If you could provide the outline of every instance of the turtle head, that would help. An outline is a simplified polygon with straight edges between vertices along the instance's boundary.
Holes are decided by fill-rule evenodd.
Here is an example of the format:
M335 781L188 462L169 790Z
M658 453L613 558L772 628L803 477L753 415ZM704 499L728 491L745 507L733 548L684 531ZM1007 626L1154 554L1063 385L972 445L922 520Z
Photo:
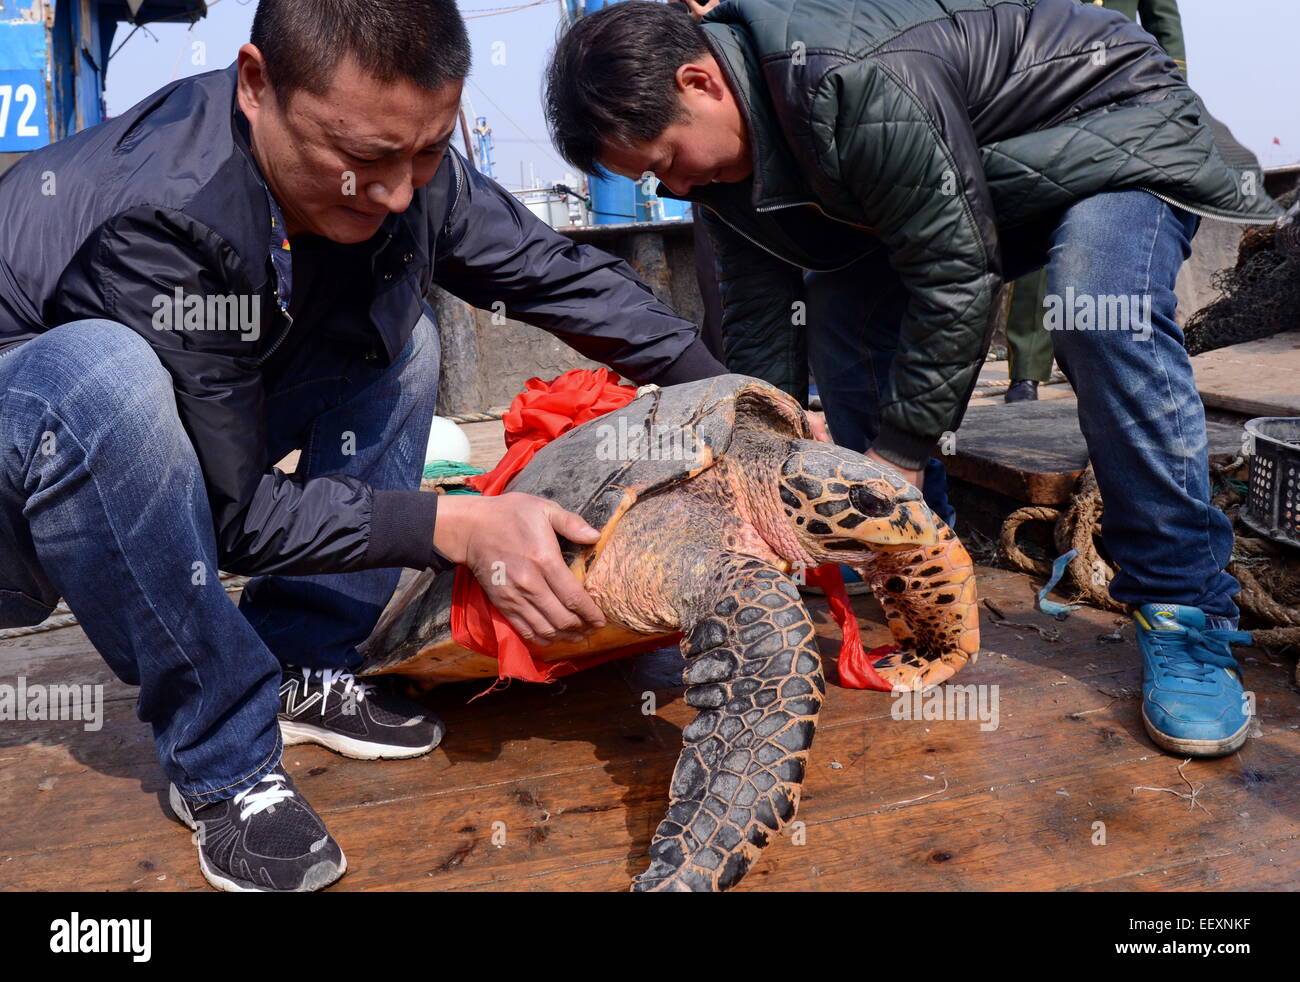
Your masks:
M820 441L794 440L780 471L779 489L782 507L804 550L821 562L859 563L881 547L931 545L938 543L938 526L920 491L892 471L853 451Z

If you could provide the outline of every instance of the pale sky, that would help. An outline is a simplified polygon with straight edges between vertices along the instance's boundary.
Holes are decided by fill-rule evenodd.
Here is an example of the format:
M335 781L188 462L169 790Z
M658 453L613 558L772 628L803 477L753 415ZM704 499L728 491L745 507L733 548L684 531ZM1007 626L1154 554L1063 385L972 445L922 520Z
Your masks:
M1180 0L1188 55L1190 81L1208 105L1258 157L1266 168L1300 162L1300 0ZM493 13L513 5L504 0L469 0L460 4L470 29L475 67L466 87L467 109L487 117L495 138L496 178L509 188L520 187L520 167L533 168L541 181L557 181L568 170L550 145L541 108L541 77L562 15L560 0L548 0L510 13ZM120 30L114 45L123 44L109 66L107 96L109 113L119 113L172 79L229 65L248 36L254 9L254 0L215 0L207 17L191 28L183 24L154 24L122 44L127 32ZM207 64L194 65L195 42L202 42Z

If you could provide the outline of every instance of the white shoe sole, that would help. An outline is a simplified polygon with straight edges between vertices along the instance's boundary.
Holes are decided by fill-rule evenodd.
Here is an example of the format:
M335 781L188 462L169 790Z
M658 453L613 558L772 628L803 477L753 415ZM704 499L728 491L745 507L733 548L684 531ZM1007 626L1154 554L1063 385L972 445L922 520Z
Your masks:
M318 744L349 758L365 760L384 759L407 759L421 756L430 752L440 743L445 731L441 723L435 724L433 741L424 746L412 747L380 744L370 741L364 741L320 727L280 718L279 723L283 743L286 747L305 744Z
M1144 726L1149 736L1158 747L1172 754L1196 757L1218 757L1234 753L1242 747L1248 738L1252 720L1248 719L1238 731L1228 737L1218 740L1201 740L1172 737L1157 730L1147 717L1144 709L1142 715Z
M289 892L285 891L273 891L249 882L234 879L210 866L199 845L198 838L199 833L197 824L190 815L187 805L174 784L169 787L169 804L174 815L185 825L192 830L192 841L198 851L200 869L205 879L215 889L226 892ZM341 862L335 871L329 863L322 863L308 870L303 882L296 892L315 892L336 882L347 872L347 859L340 849Z

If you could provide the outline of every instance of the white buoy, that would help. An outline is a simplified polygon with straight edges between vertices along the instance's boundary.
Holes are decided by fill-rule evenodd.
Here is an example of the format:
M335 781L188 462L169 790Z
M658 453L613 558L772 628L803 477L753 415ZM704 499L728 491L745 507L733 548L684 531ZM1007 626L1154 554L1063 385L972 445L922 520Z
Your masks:
M471 457L471 450L469 441L460 426L446 418L435 416L432 421L426 453L426 464L436 460L446 460L469 464Z

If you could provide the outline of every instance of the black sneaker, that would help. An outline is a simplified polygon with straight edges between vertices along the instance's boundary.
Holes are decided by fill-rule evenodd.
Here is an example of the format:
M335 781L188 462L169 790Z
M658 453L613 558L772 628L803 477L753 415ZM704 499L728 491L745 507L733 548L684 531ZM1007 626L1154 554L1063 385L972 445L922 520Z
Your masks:
M1038 390L1039 383L1035 380L1025 379L1019 379L1012 382L1004 397L1005 403L1014 403L1024 401L1035 401L1039 399Z
M396 759L420 756L437 747L446 729L436 716L403 697L381 691L376 685L359 681L347 670L295 668L286 669L280 691L281 707L279 716L282 739L286 746L315 742L348 757L359 759Z
M169 793L170 806L178 819L194 830L193 840L198 847L201 872L210 884L220 890L234 892L307 892L319 890L338 880L346 870L346 858L315 811L301 796L280 764L257 784L230 799L202 805L190 804L172 784Z

